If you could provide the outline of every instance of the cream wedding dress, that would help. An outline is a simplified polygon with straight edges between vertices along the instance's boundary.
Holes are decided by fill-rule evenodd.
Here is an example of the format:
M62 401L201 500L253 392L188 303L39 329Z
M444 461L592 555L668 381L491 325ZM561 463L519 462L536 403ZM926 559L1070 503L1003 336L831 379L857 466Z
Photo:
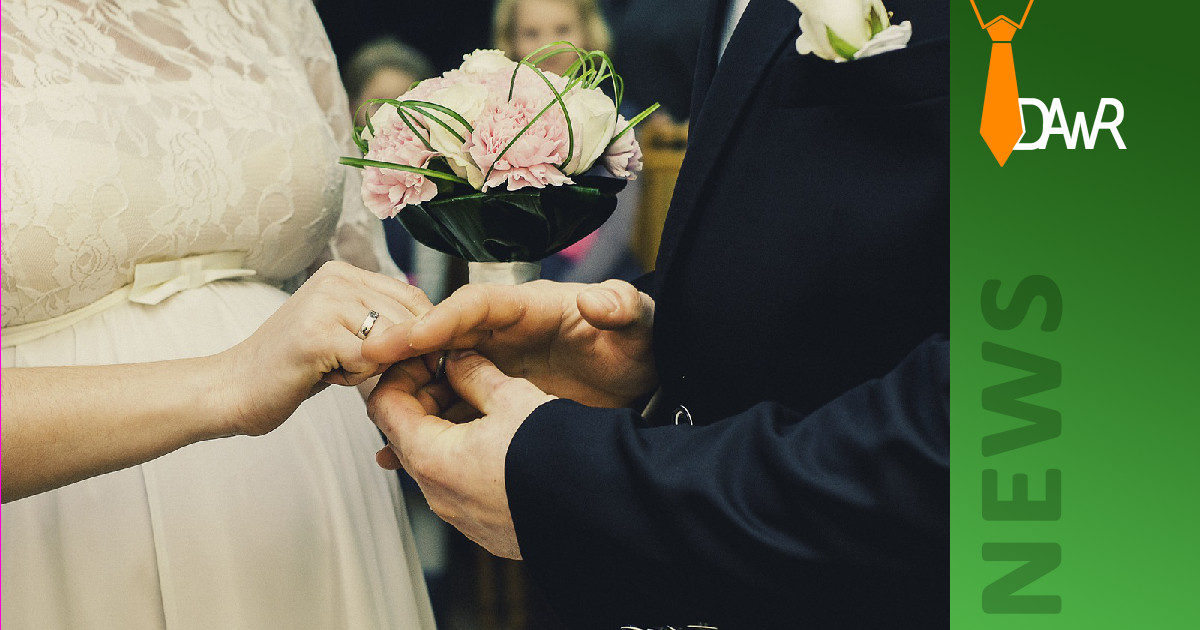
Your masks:
M336 158L349 152L347 104L325 34L310 0L77 0L3 2L3 366L111 365L217 353L244 338L286 299L284 291L329 254L375 268L382 237ZM11 628L323 628L432 628L432 616L394 475L377 468L372 455L381 443L356 390L331 388L306 402L280 429L264 437L223 439L188 446L156 460L3 506L3 628ZM136 270L158 278L130 291Z

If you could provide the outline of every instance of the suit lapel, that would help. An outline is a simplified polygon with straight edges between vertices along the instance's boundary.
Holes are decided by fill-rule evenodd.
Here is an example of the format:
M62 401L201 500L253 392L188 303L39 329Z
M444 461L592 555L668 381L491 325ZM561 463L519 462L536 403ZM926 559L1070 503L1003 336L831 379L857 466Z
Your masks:
M798 11L785 0L752 0L743 15L720 62L716 63L717 34L722 31L724 12L713 11L702 44L708 49L701 52L693 103L689 145L672 198L656 264L656 280L660 294L682 235L713 169L719 166L722 149L739 124L742 112L764 76L774 56L785 46L791 45L798 33ZM707 89L704 72L715 63L711 84ZM728 3L718 0L713 5L724 8Z
M722 32L724 21L723 17L727 14L730 0L710 0L707 4L707 17L700 41L690 105L689 120L696 120L713 79L717 63L717 48L719 44L719 37Z

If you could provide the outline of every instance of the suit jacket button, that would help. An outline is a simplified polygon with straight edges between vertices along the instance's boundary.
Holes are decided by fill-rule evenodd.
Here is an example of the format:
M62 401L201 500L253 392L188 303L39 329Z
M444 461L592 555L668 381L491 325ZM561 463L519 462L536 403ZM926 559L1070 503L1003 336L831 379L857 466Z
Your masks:
M690 426L694 425L691 413L684 405L678 405L674 415L674 425L686 425Z

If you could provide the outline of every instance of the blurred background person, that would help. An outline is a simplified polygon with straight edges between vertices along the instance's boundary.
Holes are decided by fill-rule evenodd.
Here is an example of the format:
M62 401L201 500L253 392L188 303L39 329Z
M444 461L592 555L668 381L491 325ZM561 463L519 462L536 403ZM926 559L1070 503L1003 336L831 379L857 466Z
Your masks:
M364 44L356 50L343 65L342 74L355 124L362 127L367 118L378 109L378 103L368 103L371 99L396 98L406 92L414 83L438 74L428 57L419 50L402 42L394 36L385 35ZM452 277L452 262L450 257L417 243L398 221L388 220L383 222L389 253L399 268L409 270L409 281L419 287L436 303L451 292L457 285Z
M495 3L492 32L494 47L504 51L515 60L520 60L546 44L557 41L569 41L581 49L610 51L612 35L609 27L595 0L499 0ZM559 54L538 64L542 69L562 75L577 58L570 54Z
M345 69L345 65L360 46L381 37L391 36L422 52L432 63L436 74L460 66L463 55L476 49L488 47L492 3L488 0L438 0L434 3L415 0L317 0L316 5L335 53Z
M363 44L349 59L342 71L343 80L348 94L351 108L357 125L364 125L367 117L378 108L378 104L362 108L365 100L379 98L394 98L404 93L416 82L437 74L427 56L415 48L405 44L393 36L387 35Z

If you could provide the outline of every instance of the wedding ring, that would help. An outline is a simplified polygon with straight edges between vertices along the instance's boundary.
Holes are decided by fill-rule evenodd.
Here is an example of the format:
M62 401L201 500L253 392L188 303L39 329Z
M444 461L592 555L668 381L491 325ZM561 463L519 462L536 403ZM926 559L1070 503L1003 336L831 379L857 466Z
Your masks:
M371 310L364 320L358 332L358 337L365 340L373 328L380 315L377 311Z
M446 371L446 367L449 351L444 351L438 360L433 377L433 381L438 381L445 377Z

